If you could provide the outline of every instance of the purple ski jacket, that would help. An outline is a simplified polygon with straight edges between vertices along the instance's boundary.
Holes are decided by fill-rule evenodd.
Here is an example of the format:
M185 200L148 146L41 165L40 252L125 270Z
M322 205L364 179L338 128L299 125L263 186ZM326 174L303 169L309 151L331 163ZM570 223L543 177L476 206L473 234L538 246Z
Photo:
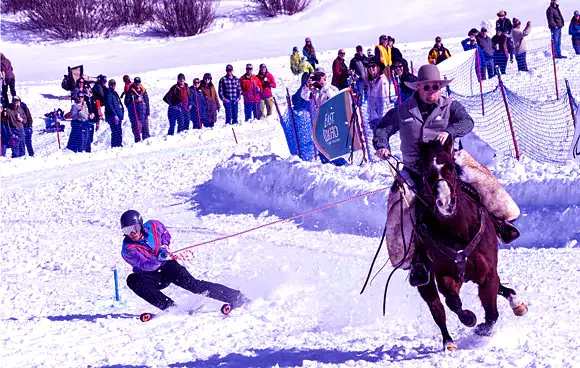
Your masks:
M133 266L133 272L137 273L150 272L156 270L166 262L157 260L157 258L162 246L170 246L171 236L165 227L161 222L154 220L149 220L143 226L144 239L138 242L134 242L126 235L123 241L122 252L123 259L128 263Z

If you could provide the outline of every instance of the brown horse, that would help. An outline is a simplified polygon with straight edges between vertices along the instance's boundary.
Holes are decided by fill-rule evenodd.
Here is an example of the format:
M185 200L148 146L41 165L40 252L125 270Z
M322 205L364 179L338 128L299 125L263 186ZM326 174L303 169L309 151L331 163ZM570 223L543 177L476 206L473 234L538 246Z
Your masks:
M477 326L476 334L489 336L499 316L497 305L497 294L502 295L508 299L516 315L524 315L528 308L518 300L514 291L501 285L497 270L498 256L498 242L494 222L474 191L459 180L453 156L453 141L449 138L443 146L437 141L419 144L423 177L419 187L417 204L416 241L416 250L425 260L429 260L432 276L429 283L418 288L420 294L427 304L435 321L442 333L444 348L451 351L456 350L456 346L447 328L445 311L440 299L437 288L445 298L446 303L450 310L456 313L462 323L469 327L476 326L477 318L473 312L463 308L459 293L463 282L471 281L479 285L479 297L485 312L485 322Z

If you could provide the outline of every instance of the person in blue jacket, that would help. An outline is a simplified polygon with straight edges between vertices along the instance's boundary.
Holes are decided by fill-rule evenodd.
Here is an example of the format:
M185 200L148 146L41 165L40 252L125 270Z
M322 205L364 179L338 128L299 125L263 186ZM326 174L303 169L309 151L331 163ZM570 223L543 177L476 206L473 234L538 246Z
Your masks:
M124 117L124 107L118 94L115 90L116 86L116 82L113 78L108 81L108 87L105 91L105 120L110 125L111 131L111 147L122 147L122 124Z
M571 37L574 49L576 54L580 56L580 13L579 11L575 11L572 19L571 20L569 27L569 34Z
M156 220L150 220L144 223L141 215L136 210L128 210L122 214L120 222L124 237L122 247L122 258L133 267L133 272L127 278L127 285L136 294L150 304L162 310L175 306L175 302L160 291L172 284L176 285L195 294L203 294L210 298L227 303L234 309L250 301L241 292L219 284L196 279L190 274L186 268L177 262L169 250L171 235L162 223Z
M201 129L202 126L209 127L208 119L208 115L207 100L201 89L201 82L199 78L194 78L192 86L188 89L190 89L189 98L189 111L190 117L192 124L193 129Z
M477 41L479 33L478 29L472 28L468 34L468 38L462 41L461 43L464 50L465 51L476 49L478 54L479 60L479 65L476 63L475 67L478 78L485 80L486 78L486 62L484 50L481 47Z
M311 40L308 36L305 40L305 45L303 48L303 56L306 57L307 61L312 65L313 69L316 69L316 64L320 63L316 57L316 52Z

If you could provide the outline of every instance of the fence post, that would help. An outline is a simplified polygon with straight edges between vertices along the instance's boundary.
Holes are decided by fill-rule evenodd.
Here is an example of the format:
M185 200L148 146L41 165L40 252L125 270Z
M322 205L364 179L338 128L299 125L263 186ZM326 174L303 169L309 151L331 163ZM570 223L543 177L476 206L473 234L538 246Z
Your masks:
M498 74L499 85L501 90L504 103L507 115L511 133L513 141L515 152L516 158L519 162L520 158L519 151L512 120L507 99L504 85L501 77L501 73L499 69L499 66L496 66Z
M565 81L569 102L571 113L573 124L575 128L576 126L576 121L574 107L574 100L569 83L568 79L565 79Z
M61 149L61 145L59 131L59 124L57 110L55 108L54 112L54 115L56 127L57 139L59 150Z
M559 92L557 76L557 68L556 63L555 46L554 41L552 38L551 43L551 47L553 63L554 72L555 84L556 96L558 100L559 98Z
M481 63L480 61L479 50L476 48L475 54L477 62L478 79L480 88L481 103L482 111L482 116L485 116L484 99L483 95L482 78Z
M286 96L288 109L292 124L295 138L296 140L296 144L298 156L302 159L300 147L299 139L295 122L292 104L291 99L288 88L286 88L287 92Z

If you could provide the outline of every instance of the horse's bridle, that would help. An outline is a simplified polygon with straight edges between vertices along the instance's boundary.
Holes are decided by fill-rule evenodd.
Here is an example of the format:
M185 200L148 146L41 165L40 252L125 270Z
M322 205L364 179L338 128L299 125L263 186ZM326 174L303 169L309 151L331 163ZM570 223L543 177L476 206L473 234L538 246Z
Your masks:
M439 182L446 182L449 187L451 192L450 196L455 200L453 204L453 211L457 210L456 209L457 201L456 195L457 189L457 179L453 184L450 180L440 177L442 178L437 179L430 187L424 175L423 178L423 184L425 193L423 193L423 196L433 198L435 198L435 189Z

